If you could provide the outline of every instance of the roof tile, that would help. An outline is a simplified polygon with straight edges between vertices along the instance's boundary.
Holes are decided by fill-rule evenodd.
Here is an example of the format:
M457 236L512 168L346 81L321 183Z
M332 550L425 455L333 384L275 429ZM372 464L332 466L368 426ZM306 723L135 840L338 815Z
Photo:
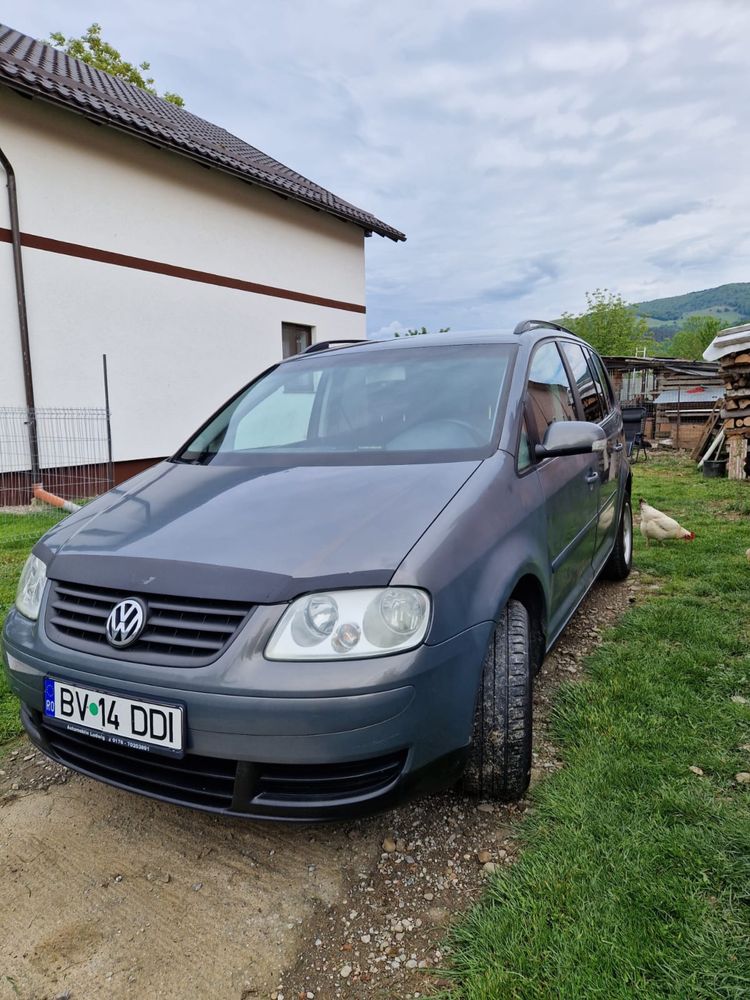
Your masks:
M220 127L118 78L92 67L22 33L0 24L0 83L59 105L149 141L156 137L163 146L284 195L396 241L405 239L404 234L311 181Z

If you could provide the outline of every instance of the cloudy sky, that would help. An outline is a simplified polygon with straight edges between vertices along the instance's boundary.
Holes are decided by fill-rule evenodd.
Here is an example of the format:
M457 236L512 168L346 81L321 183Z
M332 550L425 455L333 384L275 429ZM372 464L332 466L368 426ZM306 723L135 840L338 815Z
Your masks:
M747 43L750 38L750 4L745 0L443 0L245 0L241 1L152 0L4 0L2 20L42 39L52 30L79 35L94 19L103 24L103 35L133 61L150 59L157 86L180 92L191 111L223 126L298 171L406 232L406 245L374 237L367 241L369 333L402 326L500 329L526 317L552 317L584 307L584 291L606 286L635 301L748 279L750 191L746 176L750 138Z

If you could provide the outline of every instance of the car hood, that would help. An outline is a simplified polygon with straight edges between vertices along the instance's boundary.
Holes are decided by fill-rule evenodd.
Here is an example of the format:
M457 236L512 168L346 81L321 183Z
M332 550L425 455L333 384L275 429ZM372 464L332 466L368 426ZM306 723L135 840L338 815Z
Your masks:
M275 603L318 588L386 585L408 551L480 464L477 460L451 463L337 466L331 465L256 469L160 463L82 509L51 530L34 550L48 565L48 576L55 579L133 592Z

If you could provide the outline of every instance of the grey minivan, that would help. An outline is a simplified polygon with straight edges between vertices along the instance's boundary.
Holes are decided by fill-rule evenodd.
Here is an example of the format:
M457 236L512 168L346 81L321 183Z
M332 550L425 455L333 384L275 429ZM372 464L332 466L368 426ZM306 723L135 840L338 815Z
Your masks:
M167 801L233 815L310 820L349 815L394 803L407 794L456 784L485 799L511 799L522 795L529 781L532 739L532 682L541 662L599 573L622 580L630 570L632 546L630 479L619 409L601 359L588 345L557 324L528 320L508 335L429 335L390 341L318 344L266 371L236 395L174 455L92 502L47 532L28 559L4 631L4 658L29 738L49 757L94 778Z

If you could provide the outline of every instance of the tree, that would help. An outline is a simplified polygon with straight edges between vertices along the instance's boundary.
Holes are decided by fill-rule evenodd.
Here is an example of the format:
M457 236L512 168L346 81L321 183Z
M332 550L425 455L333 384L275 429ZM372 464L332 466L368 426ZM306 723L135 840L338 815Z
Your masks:
M650 333L646 319L636 314L631 306L618 294L605 289L598 289L586 293L587 310L580 315L564 314L560 322L589 343L602 355L618 355L633 356L643 351L653 350L655 343Z
M717 317L709 315L704 316L695 315L687 317L681 328L672 339L669 352L671 357L692 360L702 360L703 352L718 333L725 325Z
M431 332L424 326L419 329L409 329L405 332L400 333L396 332L394 337L406 337L429 334ZM438 333L449 332L451 329L448 327L438 329Z
M101 26L97 23L93 23L81 38L67 38L60 32L52 32L48 43L74 58L79 59L94 67L133 84L150 93L155 94L154 78L142 75L150 70L150 64L145 61L136 66L124 60L119 51L101 38ZM184 107L184 100L180 95L167 91L162 95L163 99L179 107Z

